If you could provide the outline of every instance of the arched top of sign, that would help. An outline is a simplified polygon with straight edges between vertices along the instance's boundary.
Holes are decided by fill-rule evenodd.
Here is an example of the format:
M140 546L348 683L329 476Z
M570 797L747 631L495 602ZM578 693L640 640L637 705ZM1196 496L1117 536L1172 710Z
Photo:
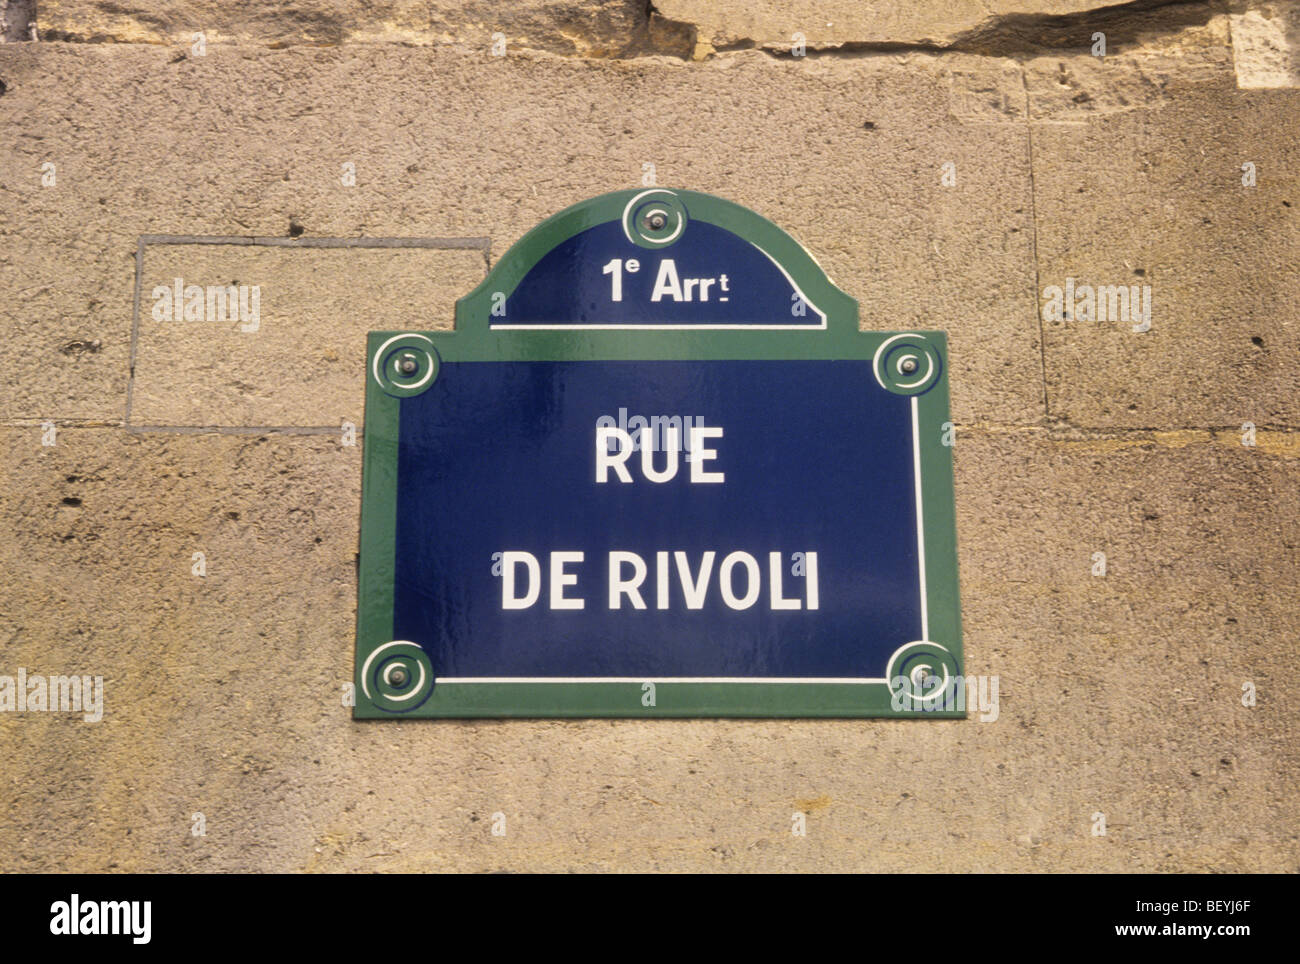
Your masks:
M539 224L511 248L476 289L457 303L457 330L549 331L583 329L665 331L736 329L786 331L857 330L857 302L835 286L801 244L765 218L730 201L698 192L650 188L609 193L574 205Z

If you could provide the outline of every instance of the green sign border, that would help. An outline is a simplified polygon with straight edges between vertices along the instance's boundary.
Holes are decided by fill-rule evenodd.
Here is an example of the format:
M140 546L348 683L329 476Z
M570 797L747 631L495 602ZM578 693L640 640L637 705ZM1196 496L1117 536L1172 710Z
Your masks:
M354 719L626 717L630 718L749 717L783 718L838 717L965 718L964 693L957 693L963 665L957 566L955 511L950 436L946 338L944 332L865 332L858 329L857 301L835 287L809 254L781 229L755 213L726 200L692 191L672 191L684 204L690 219L712 223L756 244L782 266L809 301L827 315L826 327L800 330L612 330L608 329L490 330L494 293L510 294L532 266L554 246L590 226L621 218L632 199L647 192L619 191L581 202L544 221L514 245L475 290L457 302L455 331L371 332L368 336ZM509 682L438 684L409 659L404 665L430 692L416 697L410 710L386 697L375 674L380 649L393 642L397 471L401 397L422 390L397 384L375 365L381 348L391 356L393 340L423 360L411 382L432 383L439 357L444 362L676 360L874 360L883 344L902 338L933 356L939 367L938 380L913 398L921 472L926 601L930 639L947 650L947 656L916 647L931 668L940 660L947 676L959 678L945 690L920 690L897 699L887 682L657 682ZM646 706L646 683L654 683L654 705ZM437 352L422 353L425 342Z

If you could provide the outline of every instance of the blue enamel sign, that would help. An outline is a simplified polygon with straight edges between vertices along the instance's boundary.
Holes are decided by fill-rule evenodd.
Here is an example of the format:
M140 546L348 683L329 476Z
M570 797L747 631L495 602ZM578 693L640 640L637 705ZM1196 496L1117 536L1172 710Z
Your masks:
M780 229L737 205L693 192L656 190L606 195L560 213L523 238L458 306L456 332L377 332L370 336L357 671L357 717L538 716L960 716L961 659L944 336L939 332L859 332L856 307Z

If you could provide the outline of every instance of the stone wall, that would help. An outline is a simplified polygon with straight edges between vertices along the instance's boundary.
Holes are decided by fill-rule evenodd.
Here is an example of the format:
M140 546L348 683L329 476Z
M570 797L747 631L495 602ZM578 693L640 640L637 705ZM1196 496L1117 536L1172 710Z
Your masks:
M1294 3L1095 3L1088 0L776 3L581 0L300 2L7 0L0 57L0 519L0 673L102 675L105 716L0 712L0 870L1297 870L1300 695L1291 663L1300 637L1300 20ZM361 448L342 445L338 425L362 422L365 330L450 327L454 304L529 227L577 200L642 183L651 164L659 184L716 193L756 210L799 238L859 305L864 329L946 328L950 338L961 581L968 672L1000 679L996 721L570 721L353 723L339 691L352 675ZM259 283L265 293L256 341L215 330L165 338L133 326L137 258L147 279L189 272ZM1150 286L1151 326L1045 318L1046 289L1077 283ZM147 236L280 238L257 248L141 243ZM306 247L301 240L421 238L423 247ZM791 834L792 813L807 813L807 837Z

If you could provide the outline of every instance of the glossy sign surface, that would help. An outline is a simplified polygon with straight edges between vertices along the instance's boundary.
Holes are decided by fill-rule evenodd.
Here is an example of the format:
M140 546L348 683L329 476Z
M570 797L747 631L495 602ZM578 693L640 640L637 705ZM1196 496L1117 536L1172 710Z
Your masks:
M606 195L560 213L527 235L459 306L456 332L377 332L370 335L355 716L366 718L465 716L960 716L961 661L944 338L937 332L858 332L856 304L834 287L801 247L754 213L707 195L657 190Z

